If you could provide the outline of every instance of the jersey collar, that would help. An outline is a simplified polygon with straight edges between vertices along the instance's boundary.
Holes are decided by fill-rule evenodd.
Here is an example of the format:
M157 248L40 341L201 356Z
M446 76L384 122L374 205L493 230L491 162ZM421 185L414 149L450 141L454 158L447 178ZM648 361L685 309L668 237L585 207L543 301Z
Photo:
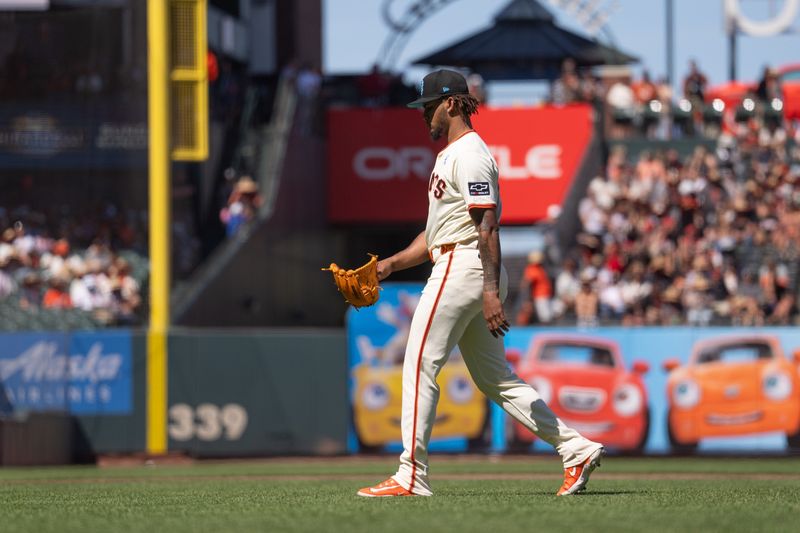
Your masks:
M466 135L470 133L475 133L475 129L469 129L464 132L447 144L439 153L441 153L448 148L457 141Z

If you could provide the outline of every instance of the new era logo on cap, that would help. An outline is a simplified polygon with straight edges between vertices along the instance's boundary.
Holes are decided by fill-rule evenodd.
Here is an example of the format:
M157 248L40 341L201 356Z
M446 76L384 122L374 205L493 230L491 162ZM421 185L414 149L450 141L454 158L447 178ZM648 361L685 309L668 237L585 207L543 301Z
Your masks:
M442 69L430 73L424 77L419 86L419 98L408 104L408 107L422 107L427 103L442 97L444 94L448 95L469 94L468 88L465 78L460 73L450 70Z

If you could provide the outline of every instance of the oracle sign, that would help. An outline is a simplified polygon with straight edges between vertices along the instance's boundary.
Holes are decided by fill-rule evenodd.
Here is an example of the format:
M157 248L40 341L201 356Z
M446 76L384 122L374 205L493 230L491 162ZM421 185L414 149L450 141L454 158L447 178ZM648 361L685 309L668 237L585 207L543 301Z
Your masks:
M427 213L426 184L438 153L446 144L431 142L420 113L412 109L380 109L330 110L328 147L329 175L328 200L330 220L334 222L395 222L424 220ZM585 105L564 108L510 109L482 109L473 121L475 128L486 142L498 165L503 206L503 223L530 223L543 218L549 206L563 202L591 138L591 109Z
M524 165L514 167L511 162L511 149L507 146L497 146L489 145L490 150L495 158L501 178L510 180L517 179L558 179L562 177L561 156L562 151L560 146L556 144L533 145L525 151Z
M422 146L396 148L385 146L370 146L358 150L353 159L353 170L358 177L365 180L384 180L416 178L427 180L434 163L435 156L431 148ZM511 149L507 146L489 146L503 179L557 179L562 176L561 159L561 146L553 144L531 146L525 153L524 165L515 167L511 162Z
M353 170L358 177L365 180L381 180L406 179L413 176L426 181L433 166L435 156L429 147L404 147L400 148L371 146L358 150L353 159Z

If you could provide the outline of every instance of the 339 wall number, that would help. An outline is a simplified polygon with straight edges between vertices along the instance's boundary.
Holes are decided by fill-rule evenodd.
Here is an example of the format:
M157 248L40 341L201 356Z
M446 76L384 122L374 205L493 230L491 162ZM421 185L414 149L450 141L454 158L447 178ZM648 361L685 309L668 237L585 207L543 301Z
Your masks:
M196 408L184 403L171 405L169 412L169 424L168 429L170 438L179 441L185 441L195 438L205 441L214 441L223 438L227 440L238 440L246 429L248 422L248 414L244 407L235 403L227 404L221 407L208 403L199 404Z

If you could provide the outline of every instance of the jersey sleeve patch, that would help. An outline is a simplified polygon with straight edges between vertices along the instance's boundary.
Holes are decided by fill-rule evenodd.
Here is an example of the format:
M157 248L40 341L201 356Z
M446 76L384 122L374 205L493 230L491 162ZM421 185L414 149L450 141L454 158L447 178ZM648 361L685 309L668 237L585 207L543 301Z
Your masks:
M468 192L469 196L490 196L490 184L487 182L468 182Z

